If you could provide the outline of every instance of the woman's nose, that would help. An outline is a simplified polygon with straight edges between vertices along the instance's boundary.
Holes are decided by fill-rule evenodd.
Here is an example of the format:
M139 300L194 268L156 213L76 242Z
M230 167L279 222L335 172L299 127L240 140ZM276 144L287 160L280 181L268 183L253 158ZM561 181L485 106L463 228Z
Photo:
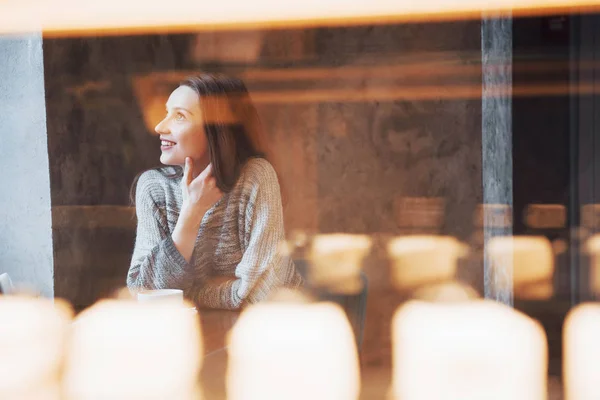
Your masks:
M164 119L158 123L155 128L155 132L158 134L168 134L169 132L166 122L166 119Z

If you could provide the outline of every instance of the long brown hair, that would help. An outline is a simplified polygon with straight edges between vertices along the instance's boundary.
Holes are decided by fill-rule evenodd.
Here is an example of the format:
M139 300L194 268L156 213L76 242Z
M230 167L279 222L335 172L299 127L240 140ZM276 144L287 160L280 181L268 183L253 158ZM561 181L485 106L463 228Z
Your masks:
M204 129L207 140L209 157L217 187L225 193L231 191L238 179L244 164L252 157L266 158L265 149L262 139L262 129L257 112L250 98L247 88L241 79L219 74L203 73L199 75L187 77L179 84L193 89L198 95L204 120ZM137 181L137 177L133 185L131 193L132 205L135 201L135 188ZM172 177L181 176L182 170L178 167Z
M242 167L249 158L256 157L265 157L261 147L262 131L257 112L251 101L246 87L242 80L219 74L203 74L186 78L179 86L186 86L194 90L198 94L204 120L204 128L207 139L209 156L217 186L225 193L229 192L237 181Z

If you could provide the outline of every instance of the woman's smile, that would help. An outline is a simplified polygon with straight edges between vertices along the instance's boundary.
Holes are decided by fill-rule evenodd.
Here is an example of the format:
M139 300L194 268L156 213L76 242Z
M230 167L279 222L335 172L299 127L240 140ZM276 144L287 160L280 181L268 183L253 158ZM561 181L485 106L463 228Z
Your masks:
M163 151L167 151L172 149L176 144L175 142L163 139L161 139L161 150Z

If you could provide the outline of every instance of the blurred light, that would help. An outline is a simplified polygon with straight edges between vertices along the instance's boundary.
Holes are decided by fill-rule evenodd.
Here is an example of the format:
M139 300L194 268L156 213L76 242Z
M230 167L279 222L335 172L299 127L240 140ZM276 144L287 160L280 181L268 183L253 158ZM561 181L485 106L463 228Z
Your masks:
M423 235L415 235L395 238L388 243L388 253L392 261L391 272L394 286L400 291L411 291L424 286L454 281L456 277L458 259L467 255L468 247L453 237L445 236Z
M552 241L552 246L553 254L556 256L562 255L566 253L568 251L569 247L569 246L568 242L564 239L556 239Z
M396 199L394 205L397 224L401 229L407 229L425 231L420 233L439 233L443 224L445 203L444 199L432 197L431 198L423 197L401 197Z
M73 310L60 300L56 300L54 304L52 300L21 297L0 296L0 397L4 400L61 400L60 377L63 365L63 355Z
M272 291L266 301L270 302L281 303L302 303L306 304L311 302L312 299L308 295L297 289L283 288L279 288L276 290Z
M486 250L492 262L492 268L500 273L507 268L511 268L514 294L516 298L535 300L542 300L550 298L553 294L554 259L552 245L546 237L538 236L499 236L491 239Z
M591 292L596 295L596 296L600 294L600 234L594 234L588 239L586 243L585 248L590 257L589 285Z
M593 229L598 229L600 226L600 204L586 204L581 207L581 225L586 228Z
M525 214L525 222L528 227L536 229L553 229L565 227L566 221L566 208L564 205L556 204L531 204L526 207Z
M214 33L203 32L195 35L192 51L193 60L197 63L219 62L228 63L253 63L257 61L261 53L263 41L264 32L260 31L253 30L249 31L230 31Z
M257 104L288 104L334 102L348 103L370 101L448 99L481 98L481 54L468 52L458 55L444 52L414 54L398 57L392 64L388 59L384 65L349 65L332 68L306 67L275 68L263 67L243 68L232 66L224 66L222 71L237 76L245 81L251 93L252 101ZM156 125L164 116L166 99L185 77L198 74L199 70L190 70L158 72L134 76L132 82L136 97L144 114L144 120L149 131L153 132ZM533 84L497 85L486 90L486 96L547 96L573 94L569 83L538 82ZM483 68L496 68L506 67L538 76L541 72L561 70L559 64L551 62L526 62L513 65L494 64ZM591 85L582 85L576 89L579 94L588 94L598 92L598 88ZM598 68L596 63L584 63L581 70L592 71ZM315 84L298 88L298 81L309 80ZM227 33L215 33L211 36L218 37ZM344 129L338 129L336 134L341 134ZM403 206L401 201L396 207ZM252 31L247 34L252 36Z
M397 400L429 400L433 399L456 400L547 400L547 351L544 331L538 323L524 315L506 306L490 301L476 300L472 302L440 304L409 302L398 310L393 319L393 398Z
M362 282L360 278L360 273L363 260L371 248L371 239L365 235L339 234L321 234L313 238L308 257L311 263L307 274L311 284L317 287L325 287L336 293L358 293L362 288Z
M302 230L293 230L289 235L289 246L292 248L303 248L307 246L309 242L309 237L308 233Z
M131 400L164 399L175 399L190 400L198 398L197 380L201 362L202 345L198 317L186 308L170 302L159 302L141 303L130 301L103 300L81 313L73 325L73 332L69 345L64 379L65 399L81 400L92 399Z
M428 285L414 291L411 299L432 302L461 302L476 299L480 297L478 293L471 287L458 282L450 282L438 284Z
M597 340L600 336L600 304L583 304L570 311L565 321L564 329L563 378L565 400L598 400L598 384L600 380L600 370L597 365L600 354L600 347Z
M181 306L184 304L183 290L179 289L157 289L153 290L141 290L136 293L138 302L173 302L174 305Z
M227 373L227 391L229 400L358 400L360 383L358 359L352 330L343 310L339 306L328 303L298 304L282 303L262 303L247 308L240 316L229 337L229 361Z
M0 1L0 33L38 31L53 35L110 34L124 34L189 31L203 29L259 28L280 28L382 23L441 20L465 18L480 19L482 13L509 12L515 15L552 14L599 9L595 0L460 0L401 1L395 0L329 0L325 2L318 0L291 1L257 0L250 2L235 0L224 0L216 2L180 1L163 2L121 1L112 0L98 1L66 0L44 1L28 0L16 1Z
M475 212L473 223L475 227L502 228L506 228L511 227L513 222L512 213L512 207L505 204L479 204Z

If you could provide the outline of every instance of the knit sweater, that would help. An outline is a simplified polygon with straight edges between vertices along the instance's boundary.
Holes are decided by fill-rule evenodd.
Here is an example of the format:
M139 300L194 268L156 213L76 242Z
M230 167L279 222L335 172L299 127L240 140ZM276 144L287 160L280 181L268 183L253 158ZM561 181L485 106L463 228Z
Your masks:
M264 300L274 288L282 286L299 286L301 279L289 258L281 255L279 251L280 242L284 239L284 231L280 190L276 173L269 162L260 158L253 158L246 163L234 188L207 211L202 220L190 262L186 261L177 249L171 236L177 222L182 205L181 178L172 176L175 171L171 166L147 171L139 177L136 189L136 211L138 222L135 246L126 284L132 292L143 289L179 288L184 290L184 296L200 307L224 309L237 309L244 305Z

